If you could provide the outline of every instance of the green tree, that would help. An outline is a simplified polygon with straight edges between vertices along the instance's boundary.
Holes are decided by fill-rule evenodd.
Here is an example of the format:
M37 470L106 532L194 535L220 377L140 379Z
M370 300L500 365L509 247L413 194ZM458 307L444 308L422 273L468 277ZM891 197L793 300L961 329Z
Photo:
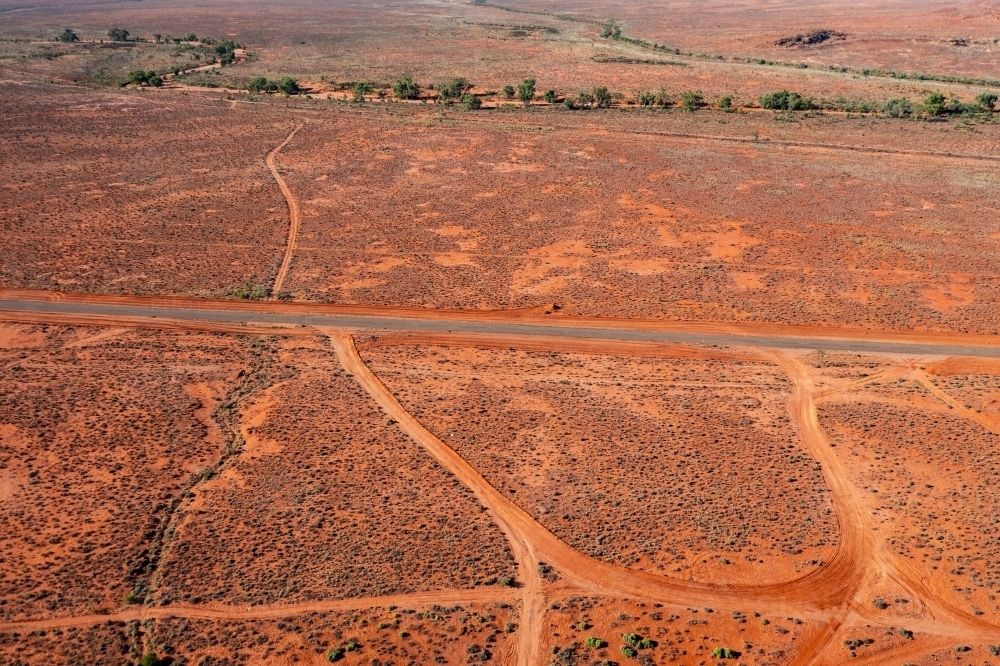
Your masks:
M657 98L655 93L647 90L643 90L638 93L637 99L638 103L642 106L651 106L655 104Z
M524 79L518 86L517 93L518 99L522 102L524 106L528 106L533 99L535 94L535 89L536 83L535 79Z
M515 90L513 86L509 85L505 85L502 90L504 97L509 100L514 98L515 94Z
M57 39L59 41L69 43L79 41L79 37L71 28L66 28Z
M577 96L577 105L584 108L588 108L592 105L595 100L593 94L587 91L581 91Z
M547 90L543 95L544 101L550 104L554 104L556 101L556 94L554 90Z
M365 100L365 95L369 94L373 91L373 87L371 84L363 82L354 82L352 89L352 101L359 103L363 103Z
M419 95L419 86L413 82L412 77L408 76L404 76L393 83L392 88L394 96L399 99L416 99Z
M477 96L470 93L465 93L460 99L460 101L464 110L468 111L480 109L482 105L481 99Z
M287 95L297 94L300 89L296 80L289 76L283 76L277 85L277 90Z
M901 118L913 115L913 108L912 104L908 99L902 98L897 99L890 99L883 104L881 109L882 113L889 117Z
M993 93L986 92L979 94L976 98L976 102L980 107L986 111L993 111L994 107L999 99L997 94Z
M785 90L768 93L758 99L762 108L776 110L787 110L791 111L800 110L806 110L814 108L813 99L804 97L794 92L790 92Z
M733 103L732 96L724 96L719 99L718 105L720 109L728 110L732 109Z
M140 85L148 82L149 76L145 70L138 69L136 70L131 70L128 74L128 83L135 85Z
M109 38L114 41L129 41L129 31L119 28L112 28L107 33Z
M606 87L601 86L593 88L593 98L598 108L608 108L611 104L612 98L610 93Z
M930 92L925 98L923 102L923 108L926 113L931 116L939 116L943 114L945 109L945 99L944 95L938 92Z
M442 85L437 88L439 96L442 100L449 99L461 99L462 96L465 95L472 86L468 80L462 77L457 77Z
M252 79L249 84L248 87L249 92L254 93L260 93L273 92L277 90L277 83L266 78L258 76Z
M691 111L695 111L699 109L703 102L703 94L699 91L686 91L682 93L681 100L681 106L684 110Z

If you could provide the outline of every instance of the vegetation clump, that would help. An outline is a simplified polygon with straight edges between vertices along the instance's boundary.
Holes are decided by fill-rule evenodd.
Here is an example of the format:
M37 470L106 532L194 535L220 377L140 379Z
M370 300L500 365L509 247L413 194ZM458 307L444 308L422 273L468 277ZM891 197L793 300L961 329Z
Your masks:
M121 28L111 28L107 33L109 38L113 41L120 41L118 42L130 41L129 36L129 31Z
M78 36L71 28L66 28L57 38L58 41L66 43L70 43L75 42L80 40Z
M785 90L768 93L759 98L760 106L765 109L794 111L805 110L809 110L815 108L812 98L804 97L797 93Z
M404 76L393 83L392 87L393 95L398 99L408 100L415 99L419 97L420 88L413 80L411 76Z
M128 79L127 83L135 85L140 85L144 84L155 87L161 86L163 82L161 77L152 70L147 70L138 69L128 72Z
M249 93L261 93L276 92L278 89L278 82L270 80L265 77L255 77L250 82L248 86Z
M703 94L699 91L686 91L682 93L681 100L681 108L687 111L697 111L703 104Z
M533 99L535 94L535 89L536 83L535 79L525 79L518 85L517 92L517 96L524 106L528 106Z
M714 648L711 654L712 658L719 659L737 659L742 653L732 649L720 646Z

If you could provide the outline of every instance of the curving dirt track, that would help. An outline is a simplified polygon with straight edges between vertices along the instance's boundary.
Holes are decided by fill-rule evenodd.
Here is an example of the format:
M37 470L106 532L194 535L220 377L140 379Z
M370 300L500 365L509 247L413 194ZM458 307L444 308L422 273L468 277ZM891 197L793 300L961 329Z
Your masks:
M266 162L280 189L288 205L290 214L290 222L288 238L285 253L278 273L271 291L272 301L277 299L283 282L288 272L294 249L296 238L301 221L301 214L298 204L286 183L279 173L275 161L276 157L280 150L290 143L298 131L303 128L303 124L299 124L286 138L286 139L267 155Z

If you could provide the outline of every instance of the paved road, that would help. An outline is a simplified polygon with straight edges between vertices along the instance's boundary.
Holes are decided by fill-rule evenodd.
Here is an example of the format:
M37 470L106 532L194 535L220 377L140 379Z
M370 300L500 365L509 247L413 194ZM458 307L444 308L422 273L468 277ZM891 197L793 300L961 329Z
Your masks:
M470 333L519 336L523 335L615 341L657 342L725 346L756 346L773 348L903 354L916 356L933 355L1000 358L1000 347L951 345L920 342L913 343L807 337L741 335L737 334L639 330L622 327L589 327L556 324L510 323L502 322L411 318L401 317L259 312L168 307L152 307L95 303L18 300L0 300L0 311L27 313L115 317L148 318L152 327L156 318L184 321L201 321L232 324L259 324L334 327L348 329L374 329L405 332Z

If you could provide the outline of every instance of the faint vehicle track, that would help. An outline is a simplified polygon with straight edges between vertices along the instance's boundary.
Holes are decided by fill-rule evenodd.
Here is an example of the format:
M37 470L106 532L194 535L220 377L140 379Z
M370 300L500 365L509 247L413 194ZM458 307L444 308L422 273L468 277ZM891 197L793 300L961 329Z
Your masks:
M293 615L302 615L315 612L350 610L371 607L418 605L440 605L483 602L510 602L517 599L517 591L509 588L492 587L463 590L434 591L376 597L351 598L323 601L313 601L297 604L272 604L257 606L222 606L173 604L166 606L141 606L131 607L116 613L0 623L0 631L15 630L19 631L93 625L111 621L143 620L149 618L181 617L194 619L223 620L277 619Z
M271 299L276 300L279 295L283 282L288 272L294 249L297 234L301 220L301 214L298 204L285 181L281 176L276 166L275 159L280 150L290 143L298 131L303 128L303 124L299 124L286 138L286 139L267 155L266 162L282 193L288 205L290 214L290 223L288 237L284 256L278 273L271 291Z

